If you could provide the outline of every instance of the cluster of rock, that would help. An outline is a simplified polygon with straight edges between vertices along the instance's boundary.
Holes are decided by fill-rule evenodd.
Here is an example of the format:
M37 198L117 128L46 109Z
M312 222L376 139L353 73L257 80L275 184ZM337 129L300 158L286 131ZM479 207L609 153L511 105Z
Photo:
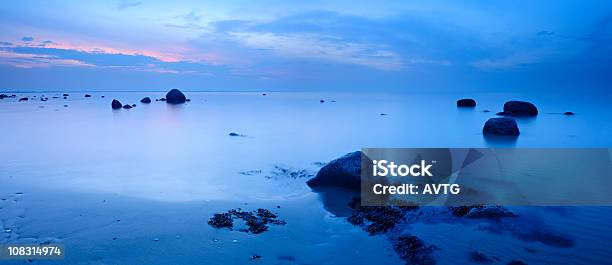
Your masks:
M499 118L491 118L486 121L482 130L483 134L486 136L510 136L517 137L520 133L517 123L514 117L536 117L539 113L538 108L532 103L524 101L507 101L503 106L503 111L497 113L497 115L505 117ZM457 100L457 107L465 108L466 107L472 108L476 106L476 102L474 99L466 98ZM562 114L566 115L574 115L574 113L569 111ZM487 109L483 112L489 112Z
M172 89L167 93L165 98L157 99L155 101L164 101L170 104L181 104L189 101L181 91L177 89ZM118 99L114 99L111 103L111 107L116 110L122 108L126 109L130 109L136 106L136 104L129 104L123 105ZM150 97L145 97L140 100L141 103L146 104L150 104L152 101Z

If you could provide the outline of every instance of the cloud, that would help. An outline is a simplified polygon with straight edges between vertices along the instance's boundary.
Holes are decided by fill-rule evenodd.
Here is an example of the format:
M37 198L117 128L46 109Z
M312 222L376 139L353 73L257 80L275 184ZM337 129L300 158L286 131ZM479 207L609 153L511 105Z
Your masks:
M119 3L117 7L117 10L123 10L134 7L138 6L142 4L141 2L133 2L127 1L123 1Z
M0 64L10 65L19 68L62 67L92 67L93 65L88 64L81 61L70 59L66 59L60 58L56 56L48 55L22 53L18 53L4 50L0 50Z
M381 70L398 70L402 68L403 64L398 54L380 45L350 42L345 41L336 37L322 36L314 34L284 34L282 35L269 32L230 32L229 34L239 41L245 46L250 48L268 50L285 57L295 59L318 60L327 62L358 65L369 67Z
M34 39L33 37L29 37L25 36L27 37L22 37L21 41L22 40L24 42L30 42L34 40Z

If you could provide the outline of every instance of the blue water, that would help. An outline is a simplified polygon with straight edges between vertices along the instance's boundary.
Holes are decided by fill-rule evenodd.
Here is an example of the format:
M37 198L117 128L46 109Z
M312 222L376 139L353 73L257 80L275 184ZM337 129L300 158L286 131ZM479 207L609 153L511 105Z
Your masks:
M139 103L141 97L162 98L163 92L99 92L86 99L82 93L72 93L68 99L53 99L54 93L44 94L51 99L44 102L34 98L27 102L18 102L16 98L0 100L0 121L2 125L0 162L0 218L4 234L0 232L0 243L48 240L64 243L72 254L66 256L69 264L152 264L156 263L207 264L246 263L253 254L260 254L264 264L295 264L316 263L339 264L404 263L396 257L388 240L380 236L372 237L326 210L319 196L305 185L306 177L293 178L278 173L275 167L315 174L321 163L365 147L610 147L612 127L609 95L550 95L486 94L470 95L362 93L284 93L210 92L186 93L191 102L176 107L157 101L147 105ZM479 232L475 229L460 229L449 224L419 224L411 229L424 240L444 247L435 254L441 264L456 264L474 247L506 259L520 258L530 264L568 263L601 264L611 260L612 209L572 208L567 216L542 210L536 214L553 228L571 235L577 242L576 247L563 249L518 240L510 236ZM256 236L210 228L206 222L213 213L233 208L277 207L277 212L288 223ZM493 141L482 137L482 125L512 99L532 101L540 110L538 117L517 119L521 134L516 140ZM461 97L474 97L479 104L473 109L457 109L454 102ZM112 98L138 106L129 110L110 110ZM539 250L535 254L522 250L525 245ZM560 115L566 111L576 112L574 116ZM227 136L232 131L245 137ZM16 97L41 95L21 93Z

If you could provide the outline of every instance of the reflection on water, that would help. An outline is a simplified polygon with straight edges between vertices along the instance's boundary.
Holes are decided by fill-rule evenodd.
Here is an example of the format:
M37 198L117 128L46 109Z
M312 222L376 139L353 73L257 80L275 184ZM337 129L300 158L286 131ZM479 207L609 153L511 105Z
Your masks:
M90 99L73 92L68 99L51 99L45 102L34 100L25 103L6 98L0 101L0 123L4 125L2 137L5 144L0 152L3 165L0 169L4 175L27 171L20 179L25 183L43 183L51 187L90 192L110 192L151 199L175 201L209 199L258 199L286 198L310 192L304 185L268 183L259 176L242 177L238 172L253 170L269 171L276 164L316 170L315 162L328 161L341 155L365 147L515 147L610 146L610 123L601 123L601 117L609 117L612 111L595 98L585 105L574 99L550 101L546 96L526 98L533 101L540 109L540 117L516 119L522 134L517 138L483 137L481 132L484 122L502 108L504 101L521 97L517 95L487 94L476 96L478 107L471 109L457 108L454 101L461 96L438 94L416 94L270 93L266 96L256 93L186 93L192 101L182 105L171 105L161 101L143 104L138 101L143 97L160 98L165 94L156 92L93 93ZM111 110L110 103L114 97L124 104L138 104L134 109ZM567 110L578 112L580 116L549 115L548 112L562 112ZM229 132L236 132L247 137L229 137ZM323 98L327 99L324 104L318 101Z

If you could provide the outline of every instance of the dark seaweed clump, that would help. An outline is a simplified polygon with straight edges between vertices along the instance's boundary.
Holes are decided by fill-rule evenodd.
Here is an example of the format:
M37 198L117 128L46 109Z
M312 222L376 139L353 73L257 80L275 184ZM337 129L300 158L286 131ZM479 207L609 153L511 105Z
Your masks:
M276 180L285 179L296 179L311 178L315 175L313 173L305 169L293 170L295 169L283 167L278 165L275 165L271 171L269 175L265 176L266 179L272 179Z
M231 214L227 213L216 213L208 222L208 224L216 228L228 228L232 229L233 227L233 222Z
M495 261L500 259L496 257L490 257L480 252L475 251L471 251L473 252L470 252L470 260L477 263L484 264L493 264Z
M239 229L239 231L256 234L264 232L268 230L268 224L281 225L287 224L285 221L278 219L277 215L266 209L257 209L256 211L248 212L239 208L237 209L232 209L225 213L216 213L208 222L208 224L216 228L228 228L232 231L234 227L233 224L234 219L242 219L246 224L248 228L246 229Z
M416 210L418 206L361 206L359 203L359 198L354 198L349 205L353 210L347 221L354 225L359 225L364 227L363 229L371 235L385 233L394 227L399 222L403 220L406 212Z
M394 245L394 250L398 255L402 259L407 261L408 264L427 265L432 265L436 263L431 254L438 247L426 245L422 240L415 236L411 235L401 235L397 240Z
M481 219L498 220L502 218L511 217L516 217L517 215L503 207L499 206L452 206L448 208L454 217L464 217L474 219Z

